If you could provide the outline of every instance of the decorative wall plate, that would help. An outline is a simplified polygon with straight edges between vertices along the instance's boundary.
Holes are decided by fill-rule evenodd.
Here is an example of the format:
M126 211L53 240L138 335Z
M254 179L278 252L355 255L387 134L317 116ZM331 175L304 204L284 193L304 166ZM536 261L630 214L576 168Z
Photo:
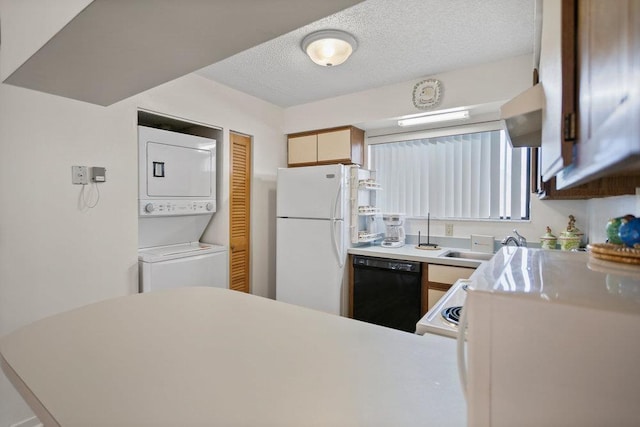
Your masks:
M413 91L413 102L416 108L423 109L428 109L439 105L441 98L442 86L440 81L435 79L428 79L415 84Z

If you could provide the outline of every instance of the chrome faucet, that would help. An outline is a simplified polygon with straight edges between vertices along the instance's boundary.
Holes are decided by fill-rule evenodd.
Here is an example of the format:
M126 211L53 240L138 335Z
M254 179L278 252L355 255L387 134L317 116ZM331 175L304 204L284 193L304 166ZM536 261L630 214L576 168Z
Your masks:
M512 231L516 234L517 238L512 236L508 236L503 239L501 243L503 246L507 246L510 242L514 242L515 246L522 247L526 247L527 243L526 238L518 233L517 228Z

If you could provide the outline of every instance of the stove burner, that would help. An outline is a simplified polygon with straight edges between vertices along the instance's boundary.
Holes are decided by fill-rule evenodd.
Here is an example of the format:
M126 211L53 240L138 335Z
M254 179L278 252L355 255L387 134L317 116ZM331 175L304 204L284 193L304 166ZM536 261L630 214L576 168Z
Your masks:
M463 306L451 306L453 307L448 307L442 310L441 314L445 321L453 325L457 326L459 323L462 307Z

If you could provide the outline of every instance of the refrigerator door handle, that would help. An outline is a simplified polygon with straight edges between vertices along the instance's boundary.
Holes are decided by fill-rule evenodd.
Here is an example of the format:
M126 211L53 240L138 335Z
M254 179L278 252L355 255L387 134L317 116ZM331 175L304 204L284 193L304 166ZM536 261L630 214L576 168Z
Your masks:
M337 190L336 195L331 211L331 220L335 221L336 217L336 213L342 192L343 183L341 182Z
M331 221L332 227L331 233L335 251L339 266L341 269L344 265L343 255L338 243L336 236L336 212L338 204L342 191L343 184L341 183L338 188L332 211Z
M332 231L331 233L335 251L339 267L342 268L344 265L343 257L339 247L338 241L336 237L336 224L337 220L335 219L336 218L332 219Z

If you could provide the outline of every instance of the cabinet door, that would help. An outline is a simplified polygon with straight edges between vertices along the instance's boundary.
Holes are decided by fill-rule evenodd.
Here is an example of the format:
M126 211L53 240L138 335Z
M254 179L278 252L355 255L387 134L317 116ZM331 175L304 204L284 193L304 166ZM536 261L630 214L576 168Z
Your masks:
M459 279L468 279L475 270L475 268L438 265L429 265L429 281L439 283L451 285Z
M612 176L617 174L638 175L640 167L640 80L637 76L640 70L640 64L637 53L640 46L640 0L620 0L613 3L603 0L578 0L577 20L578 108L578 131L572 167L563 169L557 176L558 188L565 188L593 180L603 176Z
M629 57L627 36L629 23L627 19L628 13L628 1L621 1L613 8L609 2L588 0L579 2L579 20L581 24L578 35L580 70L580 136L585 143L594 136L595 132L613 115L628 95L629 80L627 62ZM593 99L593 95L597 95L597 99Z
M338 160L351 160L351 133L350 129L341 130L332 132L321 133L317 135L317 158L318 162L322 162Z
M633 75L630 68L633 54L630 50L630 37L633 33L633 27L640 24L640 22L632 22L633 16L629 1L616 2L616 6L612 8L609 2L580 0L579 5L579 25L578 37L580 74L579 75L580 95L579 99L580 139L579 155L581 161L593 161L601 157L615 156L617 151L624 152L631 141L628 131L636 119L628 116L626 107L635 100L632 91L637 84L638 77Z
M575 95L574 91L575 69L575 47L574 43L575 7L575 0L566 0L558 1L545 1L543 11L543 24L541 38L540 67L540 77L545 93L545 98L542 133L542 143L540 172L544 181L548 181L572 161L572 151L574 135L571 134L571 120L564 119L575 111Z
M317 162L317 135L314 134L310 135L288 138L288 162L290 165L297 164L312 164Z
M446 291L434 289L429 288L428 293L427 311L431 310L432 307L445 295Z
M475 268L467 267L461 267L422 263L422 299L421 303L423 315L435 305L438 301L450 288L458 279L468 279L475 270Z

